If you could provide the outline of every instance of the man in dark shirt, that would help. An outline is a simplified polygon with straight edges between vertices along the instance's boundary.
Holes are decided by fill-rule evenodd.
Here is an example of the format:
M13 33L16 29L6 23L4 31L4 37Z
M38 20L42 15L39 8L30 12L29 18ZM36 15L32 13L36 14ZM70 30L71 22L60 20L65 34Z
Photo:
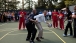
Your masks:
M26 27L28 32L27 36L26 41L30 41L30 43L36 43L34 41L36 34L37 30L36 30L34 22L38 22L34 19L34 16L37 14L34 13L35 9L34 11L33 9L33 14L29 15L26 20Z
M73 34L72 29L72 16L71 18L72 14L70 10L68 9L70 8L66 8L67 15L66 19L67 17L67 24L63 35L64 37L67 36L67 32L68 32L68 27L70 30L70 34L68 34L70 36L74 35Z

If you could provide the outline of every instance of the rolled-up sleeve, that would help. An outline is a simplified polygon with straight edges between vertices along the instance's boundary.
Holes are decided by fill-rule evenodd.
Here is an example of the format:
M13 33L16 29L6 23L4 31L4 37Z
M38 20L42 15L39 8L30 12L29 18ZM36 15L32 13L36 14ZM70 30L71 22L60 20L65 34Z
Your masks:
M44 18L44 22L46 23L45 16Z
M40 14L35 16L34 17L34 18L38 18L44 15Z
M42 14L40 14L33 17L39 22L41 21L39 20L41 16L42 18Z

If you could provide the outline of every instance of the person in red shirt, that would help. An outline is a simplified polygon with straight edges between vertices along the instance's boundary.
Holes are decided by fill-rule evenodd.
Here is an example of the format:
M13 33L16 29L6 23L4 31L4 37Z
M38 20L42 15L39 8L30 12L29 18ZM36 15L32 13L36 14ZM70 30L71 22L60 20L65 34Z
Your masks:
M22 8L21 11L19 13L19 31L21 29L22 23L23 25L23 29L25 29L25 19L26 13L25 10L24 12Z
M60 29L64 30L64 13L63 15L62 10L60 10L59 17L59 19Z
M58 17L59 13L54 9L53 13L52 11L52 16L53 24L54 28L58 28Z

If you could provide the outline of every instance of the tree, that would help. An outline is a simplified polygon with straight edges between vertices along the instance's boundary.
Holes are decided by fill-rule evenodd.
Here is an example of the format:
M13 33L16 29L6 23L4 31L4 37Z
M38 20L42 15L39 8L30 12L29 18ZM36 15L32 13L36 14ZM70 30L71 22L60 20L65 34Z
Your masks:
M25 0L23 3L23 7L27 5L29 5L25 8L29 9L32 8L33 2L32 0Z
M57 8L62 8L66 7L65 2L63 1L59 3L57 7L56 5Z
M17 9L17 6L16 5L20 2L18 1L15 2L3 0L1 1L0 2L0 6L1 10L5 11L11 9L9 10L13 10Z
M7 1L8 6L7 4L8 10L16 10L17 8L17 6L16 6L19 2L20 1L16 2L9 1L8 3Z
M75 4L75 1L74 3L75 0L64 0L66 7L70 6L71 5Z
M54 5L52 4L52 0L38 0L38 7L36 8L47 9L54 8Z

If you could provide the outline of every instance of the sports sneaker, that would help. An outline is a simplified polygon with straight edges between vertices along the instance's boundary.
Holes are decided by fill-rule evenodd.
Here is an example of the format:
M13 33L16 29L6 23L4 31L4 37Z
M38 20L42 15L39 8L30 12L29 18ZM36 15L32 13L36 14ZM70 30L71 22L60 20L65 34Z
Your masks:
M58 29L58 27L55 28Z
M62 30L64 30L63 28Z
M68 34L68 36L74 36L69 34Z
M36 43L34 41L30 41L30 43Z
M40 41L39 37L37 37L36 40L40 42L41 40Z
M22 29L25 30L25 28Z
M41 37L39 38L43 39L45 38Z
M30 39L26 39L26 41L30 41Z
M67 35L63 34L64 37L67 37Z

